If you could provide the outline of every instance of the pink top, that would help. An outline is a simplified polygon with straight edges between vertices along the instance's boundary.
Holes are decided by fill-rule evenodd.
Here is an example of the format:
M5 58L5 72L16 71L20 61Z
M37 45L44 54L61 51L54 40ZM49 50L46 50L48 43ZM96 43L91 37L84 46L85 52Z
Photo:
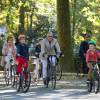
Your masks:
M14 44L10 47L9 47L7 43L4 43L2 50L2 54L4 55L8 55L9 51L10 51L11 51L12 55L16 55L16 48ZM12 50L10 50L10 49L11 49Z

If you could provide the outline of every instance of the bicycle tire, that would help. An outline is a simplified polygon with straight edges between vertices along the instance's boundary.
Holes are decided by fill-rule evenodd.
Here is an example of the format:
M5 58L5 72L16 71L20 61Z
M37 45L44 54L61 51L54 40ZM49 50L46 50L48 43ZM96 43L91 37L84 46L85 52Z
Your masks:
M23 93L26 93L29 89L31 82L31 76L30 71L27 72L28 78L27 82L24 76L23 78L22 85L22 89Z
M7 75L8 73L9 75L9 70L6 69L8 68L4 68L4 76L7 87L8 86L10 82L9 83L9 79Z
M56 68L56 78L58 81L61 80L62 76L62 67L58 64Z
M94 81L94 86L93 84L94 88L94 92L97 94L99 92L100 84L100 79L99 75L97 75L95 80Z
M88 92L92 92L92 88L93 84L92 85L92 81L91 79L90 83L87 83Z
M56 66L52 66L51 68L52 76L51 76L52 88L55 89L56 87Z
M12 66L11 71L11 84L14 88L15 84L15 80L16 70L14 66Z
M21 75L18 75L17 80L15 82L16 91L19 92L21 87Z

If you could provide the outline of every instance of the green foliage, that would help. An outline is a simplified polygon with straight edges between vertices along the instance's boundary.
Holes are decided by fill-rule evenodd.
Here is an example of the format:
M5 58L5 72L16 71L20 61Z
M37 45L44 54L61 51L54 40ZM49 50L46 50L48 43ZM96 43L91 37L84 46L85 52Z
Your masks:
M72 33L76 41L76 39L78 39L80 43L80 39L83 39L79 36L82 36L80 35L87 32L88 33L91 31L93 35L93 36L98 37L100 34L99 35L100 29L100 0L70 0L71 2L71 9L72 7L71 12L71 17L72 27L73 25L72 29ZM74 26L73 24L74 22ZM76 38L77 37L79 38Z
M37 38L43 36L47 33L48 30L57 30L56 27L56 22L57 24L56 17L57 14L56 9L56 1L58 0L0 0L0 13L1 11L0 18L0 25L6 25L8 30L9 31L13 33L18 33L19 27L22 22L20 22L20 7L23 6L25 11L24 21L24 25L21 26L24 26L25 31L30 38L31 34L33 38ZM99 37L100 36L99 31L100 33L100 0L69 0L71 9L70 7L71 15L70 13L71 23L71 27L72 35L76 43L78 40L78 44L82 39L81 34L90 31L94 34L93 35L95 34L95 37Z
M0 22L1 26L3 24L7 26L8 31L9 31L15 34L18 33L19 30L21 30L21 27L24 28L25 32L27 35L27 36L31 37L31 41L30 39L31 42L32 38L36 38L35 39L43 35L44 36L47 32L47 31L51 29L51 30L54 29L55 31L56 23L56 16L55 12L56 12L55 0L7 0L5 1L1 0L1 9L0 9L2 13L0 16ZM25 13L20 12L21 7L23 7Z

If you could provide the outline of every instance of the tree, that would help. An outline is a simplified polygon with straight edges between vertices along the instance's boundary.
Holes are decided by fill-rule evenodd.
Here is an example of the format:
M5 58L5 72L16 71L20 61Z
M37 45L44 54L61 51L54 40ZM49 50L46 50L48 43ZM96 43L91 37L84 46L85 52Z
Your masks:
M69 8L70 10L69 4L69 0L57 0L57 18L58 32L58 36L60 45L62 50L64 54L64 57L62 59L63 70L66 71L72 71L73 67L72 69L73 66L73 62L72 57L73 54L72 51L72 41L70 27L70 12Z

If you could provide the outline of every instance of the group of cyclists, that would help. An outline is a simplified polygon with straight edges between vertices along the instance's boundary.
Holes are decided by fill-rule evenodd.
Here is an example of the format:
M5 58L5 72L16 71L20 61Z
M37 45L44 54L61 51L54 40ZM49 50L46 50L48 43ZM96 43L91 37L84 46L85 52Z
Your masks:
M29 55L30 57L29 47L26 43L26 38L25 34L19 34L18 38L18 42L15 46L14 39L14 37L12 36L8 36L6 41L3 46L2 52L4 61L5 63L5 67L9 69L10 67L10 63L9 65L10 59L14 58L13 59L16 64L17 64L17 68L16 70L17 74L22 74L22 69L23 65L22 67L23 64L25 68L24 68L27 72L27 70L29 66ZM50 80L47 76L47 63L48 63L47 61L48 55L56 55L58 59L60 57L61 51L59 44L57 40L58 39L55 39L52 32L48 32L47 35L47 37L42 40L41 39L40 45L39 43L40 48L36 48L38 52L36 56L39 58L40 58L42 65L42 75L44 86L46 86ZM92 42L87 34L86 36L86 41L83 43L82 41L80 48L80 55L83 60L83 65L88 67L89 68L87 81L89 82L91 79L91 74L93 67L91 63L91 61L93 61L97 62L100 57L100 52L96 50L96 44L93 40ZM52 57L52 62L55 66L56 62L56 58L54 57Z
M27 72L28 66L29 68L28 62L29 64L29 57L30 53L29 51L29 47L26 43L26 38L25 34L19 34L18 39L18 44L17 42L15 46L14 39L14 37L12 36L8 36L6 41L3 46L2 52L4 61L5 62L5 66L8 70L10 67L10 61L12 58L17 65L16 73L18 74L22 74L22 68L24 64L24 68ZM41 50L40 54L36 55L41 59L42 67L42 72L43 82L45 86L48 83L45 81L49 81L49 79L47 79L47 56L50 55L57 55L58 59L59 57L61 52L59 44L57 40L53 38L53 34L52 32L48 32L47 36L46 38L42 40L41 45ZM55 58L52 58L53 63L55 64Z

